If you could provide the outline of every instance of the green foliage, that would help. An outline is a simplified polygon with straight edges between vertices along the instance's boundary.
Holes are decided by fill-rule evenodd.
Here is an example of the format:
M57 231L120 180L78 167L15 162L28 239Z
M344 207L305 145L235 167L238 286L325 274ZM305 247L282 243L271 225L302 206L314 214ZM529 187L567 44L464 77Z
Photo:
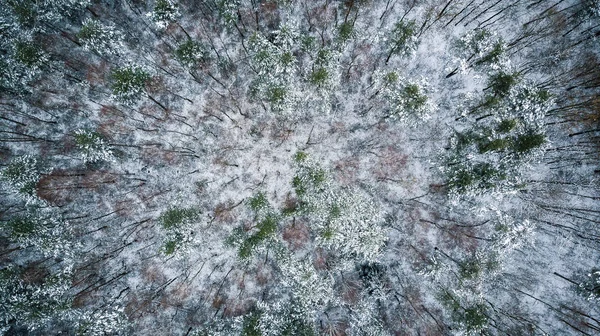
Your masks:
M491 37L491 33L488 31L484 29L477 29L468 41L467 43L467 47L469 47L474 53L478 54L482 52L481 48L484 41L490 37Z
M475 334L479 333L485 329L488 322L488 318L486 314L486 306L483 304L477 304L464 309L464 310L459 321L462 325L463 323L468 334Z
M114 70L112 74L112 91L116 98L122 101L136 101L144 90L146 82L150 79L150 74L145 71L139 66L132 65Z
M415 84L409 84L404 87L404 107L408 110L412 111L416 111L420 109L427 103L428 97L420 92L422 91L419 86Z
M313 326L305 321L301 319L295 318L291 316L288 318L290 319L288 323L281 332L281 336L316 336Z
M92 20L87 20L82 26L80 30L76 35L78 39L88 40L98 38L102 36L101 29L99 22Z
M484 153L492 151L500 151L505 149L510 145L510 141L507 139L493 139L493 140L485 142L479 142L478 147L479 153Z
M263 336L259 326L261 315L261 311L256 310L251 313L245 316L243 320L241 336Z
M242 242L239 248L238 252L238 256L242 259L246 259L250 257L255 248L264 242L274 234L277 230L278 218L273 215L267 215L267 217L260 221L256 226L257 231L253 234L246 236Z
M403 55L408 53L416 47L416 24L414 20L404 22L406 21L401 21L397 22L392 30L390 39L391 49L390 53Z
M159 216L159 221L163 227L163 228L168 229L179 227L183 224L198 217L200 213L197 209L191 208L172 208L162 213L160 217Z
M165 255L172 255L181 245L183 241L183 235L179 234L176 233L164 243L162 249Z
M392 71L392 72L387 73L384 77L384 80L386 84L393 84L398 82L399 78L399 76L397 72Z
M328 63L330 61L332 54L331 50L330 50L326 48L322 48L317 52L317 56L315 62L315 63L319 65L324 65Z
M100 133L88 130L79 129L75 131L73 135L75 140L76 145L82 154L84 162L112 161L114 157L113 152L111 147Z
M459 275L464 279L468 280L477 278L481 275L483 270L480 260L477 258L470 258L460 262L459 267Z
M505 47L503 42L501 41L497 41L499 42L495 43L493 49L474 63L477 65L488 64L493 63L497 63L500 61L501 57L505 51Z
M5 2L12 9L20 25L27 28L32 28L36 21L38 15L35 4L34 0L9 0Z
M270 87L267 92L267 99L271 104L276 106L283 103L285 100L287 94L287 90L285 87L279 86L273 86L275 87Z
M170 255L174 253L178 244L179 243L175 240L169 240L163 245L164 252L166 255Z
M461 329L465 331L467 335L478 335L486 329L488 323L487 310L487 306L482 303L477 303L465 305L461 304L460 299L447 290L444 290L437 296L438 302L448 310L453 321L459 325Z
M295 191L298 196L303 196L306 191L306 185L305 185L300 177L301 176L294 176L292 180L292 185Z
M335 232L334 232L333 228L329 225L325 225L321 231L319 233L321 237L325 240L331 240L333 237Z
M576 288L577 292L588 300L600 300L600 268L593 268L583 276Z
M481 162L476 164L471 167L465 166L459 166L460 168L451 170L448 184L448 188L459 193L466 193L472 190L486 190L493 189L499 181L506 179L506 174L493 167L490 163Z
M267 197L263 192L259 192L247 201L248 206L255 212L257 223L250 234L245 231L243 227L239 227L233 230L232 234L226 239L226 244L233 246L238 246L238 255L240 259L245 260L251 257L254 250L274 235L277 231L279 219L278 216L272 213Z
M338 37L341 42L345 42L351 38L354 32L354 28L352 23L348 22L343 22L338 28Z
M297 196L301 197L310 189L320 189L327 179L327 173L321 168L312 164L308 164L306 153L300 152L296 156L296 162L300 164L300 168L292 180L292 184Z
M518 74L511 74L503 72L498 73L491 76L488 83L488 87L492 90L494 96L505 97L508 95L512 87L517 84L518 80Z
M446 290L441 290L443 291L439 292L436 298L441 305L452 312L460 310L461 308L460 302L458 300L452 293Z
M178 46L174 53L177 60L182 64L187 67L194 67L200 64L204 63L208 61L209 57L208 53L205 48L201 43L194 41L188 38L186 41Z
M74 134L75 142L79 147L86 147L95 145L102 137L99 133L95 132L79 132L81 133L76 133Z
M156 15L161 16L168 16L172 15L176 13L176 8L174 4L171 1L167 0L156 0L155 5L153 10Z
M341 208L337 204L333 204L330 208L329 218L332 219L333 219L337 218L341 216L342 212Z
M35 67L41 65L44 61L45 57L43 52L40 47L32 42L26 41L20 41L15 43L15 59L21 63L29 67Z
M155 23L160 29L166 28L169 23L175 21L179 15L178 8L177 4L176 4L170 0L156 0L153 10L149 15Z
M37 224L34 219L27 217L22 217L18 216L20 217L15 217L11 219L6 223L6 227L9 231L11 236L17 238L26 237L34 233L38 225Z
M292 65L296 59L294 55L290 52L286 52L281 54L281 58L280 59L283 66L286 67Z
M238 20L237 9L240 4L239 0L217 0L216 3L219 15L225 22L230 27L234 25Z
M309 52L310 51L314 50L316 47L316 38L313 36L307 35L303 35L301 38L301 50Z
M323 67L318 67L318 68L312 71L309 77L309 81L313 84L317 86L321 86L325 84L329 76L327 69Z
M479 136L473 132L468 131L466 132L457 132L455 133L456 143L456 150L459 152L463 150L473 143L477 141L479 138Z
M28 283L23 280L24 275L23 273L24 269L12 266L4 267L0 270L0 314L2 314L2 319L0 319L0 329L2 329L12 320L19 326L25 327L30 330L36 327L44 327L54 318L58 318L62 312L69 310L71 306L71 300L67 294L71 282L68 276L64 274L49 274L47 269L38 269L39 274L43 276L34 283Z
M515 119L503 119L496 128L496 131L500 133L507 133L514 129L517 125L517 120Z
M308 154L307 153L302 151L298 151L294 156L294 160L296 163L300 163L304 161L308 158Z
M7 166L7 167L0 172L0 177L7 182L21 194L31 196L35 195L37 183L40 177L37 166L38 164L36 159L30 156L22 156L12 160Z
M552 97L552 94L548 91L544 89L540 89L536 91L535 94L540 101L545 102L549 101Z
M161 249L165 255L171 255L191 240L188 227L191 223L191 221L198 219L201 213L198 209L192 208L171 208L160 215L158 219L163 229L166 229L166 236Z
M248 203L250 207L253 211L257 212L268 207L269 203L267 199L265 194L263 192L259 192L249 199Z
M83 48L103 55L113 55L118 54L120 50L125 46L122 43L122 35L111 26L105 26L99 21L92 19L86 19L82 24L80 31L76 35L81 43Z
M528 152L543 145L546 141L545 135L542 134L529 132L530 133L523 134L518 136L514 139L513 146L514 150L518 153L523 153Z
M449 189L455 189L459 192L466 192L470 186L474 183L474 178L470 172L465 169L461 169L452 176L450 177L452 178L449 183Z
M283 26L274 38L269 39L259 32L257 32L250 36L248 43L248 48L252 56L251 61L252 68L257 72L255 78L251 81L249 93L251 97L255 99L265 100L269 102L272 110L278 112L284 111L291 106L293 100L292 89L294 74L296 70L294 64L296 60L291 48L295 42L295 34L288 28Z

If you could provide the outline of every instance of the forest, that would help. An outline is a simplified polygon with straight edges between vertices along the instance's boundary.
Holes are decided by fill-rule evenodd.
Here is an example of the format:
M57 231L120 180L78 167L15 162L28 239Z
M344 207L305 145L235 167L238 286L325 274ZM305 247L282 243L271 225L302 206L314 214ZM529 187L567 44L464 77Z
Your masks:
M600 0L0 0L0 335L353 336L600 335Z

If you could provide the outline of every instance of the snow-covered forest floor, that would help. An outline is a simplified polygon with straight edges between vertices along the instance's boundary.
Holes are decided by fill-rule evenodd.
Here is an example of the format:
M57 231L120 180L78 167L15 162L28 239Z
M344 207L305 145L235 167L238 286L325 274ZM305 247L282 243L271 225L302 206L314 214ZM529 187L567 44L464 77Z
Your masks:
M600 1L594 0L125 0L0 0L0 331L5 335L592 335L600 334L600 164Z

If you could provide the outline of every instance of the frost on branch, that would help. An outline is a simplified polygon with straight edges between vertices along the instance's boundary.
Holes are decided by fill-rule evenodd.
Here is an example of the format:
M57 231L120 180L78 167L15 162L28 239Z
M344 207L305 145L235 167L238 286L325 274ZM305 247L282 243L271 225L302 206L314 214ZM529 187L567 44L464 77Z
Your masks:
M76 249L77 245L72 241L72 233L69 223L61 220L49 214L38 214L32 215L13 217L6 223L2 229L4 231L22 247L34 247L41 252L43 256L62 259L67 268L71 268L76 256Z
M64 274L53 274L49 275L42 273L41 280L31 283L23 280L25 270L11 265L0 270L0 331L9 329L16 321L17 325L26 327L28 331L44 330L50 323L57 320L70 309L71 301L67 294L70 287L70 278Z
M81 43L84 49L103 55L116 55L124 46L122 40L122 35L112 26L105 25L98 21L89 18L84 21L80 30L77 34L77 36Z
M490 191L502 193L509 192L521 186L520 175L521 169L541 158L548 144L542 119L554 102L549 93L528 83L520 83L518 74L499 72L489 77L486 93L481 99L476 97L466 105L465 110L457 120L466 120L469 126L454 135L450 140L450 147L446 155L446 164L443 168L451 194L475 195Z
M576 290L582 295L589 301L596 301L600 300L600 269L596 268L592 268L588 273L586 273L583 279L579 284Z
M165 255L171 255L178 251L187 249L192 241L192 226L193 222L199 219L202 213L198 209L192 208L184 208L172 207L172 208L162 213L158 220L160 223L165 234L163 245L161 249Z
M270 104L272 111L279 112L289 111L296 99L293 94L292 85L296 70L296 59L293 53L293 47L298 36L298 34L294 28L290 26L284 26L278 31L274 32L276 35L275 41L271 42L259 32L253 34L250 38L249 43L249 47L252 57L252 65L257 73L255 79L252 81L249 94L253 98L267 101Z
M306 319L310 320L314 319L317 313L322 310L334 299L333 290L334 280L331 275L316 270L311 260L307 259L299 259L291 256L280 261L279 266L282 274L281 285L289 289L294 299L297 303L300 311Z
M350 319L350 331L349 335L356 336L386 336L391 335L382 324L384 323L380 320L376 300L370 300L366 299L361 299L357 305L351 308Z
M210 56L208 52L204 46L200 43L191 39L187 39L181 44L178 47L175 51L175 56L180 63L184 66L188 68L193 68L199 65L208 61Z
M386 61L386 65L393 54L402 57L410 56L416 49L419 42L416 35L417 33L416 29L417 29L415 21L407 21L399 20L394 26L392 30L389 34L387 42L389 50Z
M405 123L413 125L417 124L422 121L429 119L436 109L435 105L428 96L434 91L424 78L420 80L408 80L402 77L396 72L393 71L388 73L378 72L374 75L374 85L377 89L373 96L374 97L379 93L387 106L384 118L389 118L393 120L398 120Z
M318 234L316 241L318 245L331 249L341 256L351 266L353 262L371 262L377 260L387 239L387 232L381 225L383 221L383 214L374 201L358 189L343 188L335 184L324 170L311 159L303 157L300 152L297 156L297 171L292 183L300 200L302 210L310 220L310 225Z
M121 307L116 309L85 311L80 311L72 312L73 317L76 321L75 324L80 335L90 336L116 335L126 330L129 323Z
M8 184L11 189L29 202L35 201L36 185L40 178L40 174L38 166L38 160L34 157L29 155L25 155L16 158L11 161L6 168L0 171L0 176L3 181Z
M146 82L150 79L150 74L144 70L141 66L133 64L128 65L114 70L112 74L112 92L115 99L119 101L132 103L136 102L145 91Z
M498 213L497 216L494 235L492 236L493 242L492 247L501 257L516 249L531 242L534 233L535 225L529 220L525 219L521 221L517 221L511 216L502 213Z
M180 15L178 5L174 2L170 0L156 0L155 5L152 11L147 14L147 15L155 24L160 30L165 29L171 22L175 22Z
M468 32L454 43L454 51L456 55L452 62L455 68L449 76L459 73L465 73L470 67L486 72L495 71L499 71L503 69L507 69L510 65L510 60L506 54L506 44L502 39L492 32L485 29L475 29Z
M87 163L92 163L102 161L114 161L114 154L112 148L99 133L83 129L79 129L74 132L75 141L76 145L80 151L83 161Z

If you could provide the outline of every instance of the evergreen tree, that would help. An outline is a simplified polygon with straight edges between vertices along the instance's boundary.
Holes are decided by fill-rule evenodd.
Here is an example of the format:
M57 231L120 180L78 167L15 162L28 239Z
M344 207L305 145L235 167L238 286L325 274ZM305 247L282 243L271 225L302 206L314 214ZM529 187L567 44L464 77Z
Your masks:
M114 155L111 147L99 133L82 129L74 131L75 142L81 153L83 161L87 163L91 163L101 161L114 161Z
M580 281L577 289L580 294L586 297L586 299L592 301L596 300L600 300L600 269L596 268L592 268L590 272L586 273L582 280Z
M32 202L35 198L36 190L36 185L40 178L39 165L38 160L34 157L29 155L25 155L16 158L11 161L6 168L1 171L0 175L5 182L10 186L13 191L19 194L27 200Z
M191 39L187 39L184 43L180 44L175 51L175 56L180 63L184 66L188 68L193 68L208 61L209 57L208 52L202 44Z
M148 13L147 15L155 24L159 29L165 29L170 23L175 22L180 15L178 5L174 2L170 0L156 0L152 12Z
M119 68L113 71L112 76L112 92L115 98L119 101L132 103L136 101L140 98L141 94L145 92L145 87L146 83L150 78L150 74L138 65L131 64L124 67Z
M77 36L83 47L87 50L95 52L102 55L117 55L123 47L122 36L114 27L105 25L96 20L90 19L89 18L84 21L80 30L77 34Z

